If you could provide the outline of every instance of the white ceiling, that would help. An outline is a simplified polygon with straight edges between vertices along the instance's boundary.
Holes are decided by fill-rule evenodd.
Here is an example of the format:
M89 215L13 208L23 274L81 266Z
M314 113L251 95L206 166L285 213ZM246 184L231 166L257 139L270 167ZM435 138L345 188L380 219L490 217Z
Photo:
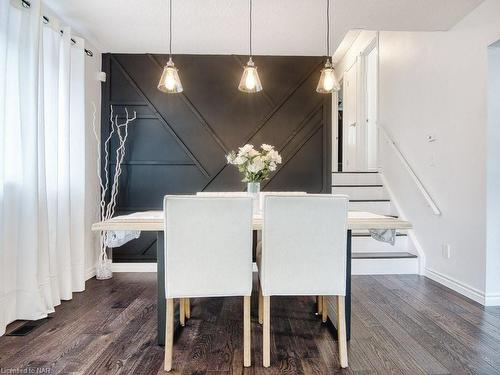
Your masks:
M166 53L168 49L168 0L43 0L51 9L102 52L143 53ZM376 30L447 30L477 6L483 0L331 0L331 51L335 50L348 30L357 28ZM173 53L214 54L248 54L248 0L173 0ZM254 54L279 55L325 55L326 41L325 0L254 0L254 27L253 38Z

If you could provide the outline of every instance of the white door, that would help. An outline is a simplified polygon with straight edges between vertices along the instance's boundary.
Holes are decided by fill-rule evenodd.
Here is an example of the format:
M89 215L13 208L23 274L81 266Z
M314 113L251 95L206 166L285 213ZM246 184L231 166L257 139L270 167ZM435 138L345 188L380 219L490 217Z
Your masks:
M343 78L343 158L342 165L343 171L353 171L357 170L357 145L358 141L357 130L357 63L352 65L350 69L345 72Z

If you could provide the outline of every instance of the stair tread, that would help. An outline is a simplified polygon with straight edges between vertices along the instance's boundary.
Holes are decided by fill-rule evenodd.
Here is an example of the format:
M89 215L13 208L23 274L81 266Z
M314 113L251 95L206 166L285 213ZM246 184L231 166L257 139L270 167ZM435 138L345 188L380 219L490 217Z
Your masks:
M417 258L417 255L411 253L405 252L352 252L352 259L392 259L413 258Z
M390 202L390 199L351 199L348 201L353 202Z
M352 233L352 237L371 237L371 235L368 230L361 230L359 231L353 231ZM397 230L396 235L397 236L407 236L407 233L399 232Z
M341 184L337 185L333 184L332 187L383 187L383 185L379 184Z
M377 171L339 171L335 172L331 172L334 174L347 174L364 173L364 174L368 173L375 174L380 173Z

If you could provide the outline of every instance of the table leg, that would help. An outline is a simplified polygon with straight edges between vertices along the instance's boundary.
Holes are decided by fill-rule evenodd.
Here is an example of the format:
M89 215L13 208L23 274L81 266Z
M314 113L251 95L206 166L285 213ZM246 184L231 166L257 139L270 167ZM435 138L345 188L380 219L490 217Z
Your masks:
M347 246L346 277L346 285L345 308L346 332L347 340L350 340L351 320L351 274L352 252L351 246L352 240L352 231L348 229L347 234Z
M165 335L166 313L165 279L164 236L164 232L160 230L157 234L157 315L157 337L158 345L163 346L165 345Z

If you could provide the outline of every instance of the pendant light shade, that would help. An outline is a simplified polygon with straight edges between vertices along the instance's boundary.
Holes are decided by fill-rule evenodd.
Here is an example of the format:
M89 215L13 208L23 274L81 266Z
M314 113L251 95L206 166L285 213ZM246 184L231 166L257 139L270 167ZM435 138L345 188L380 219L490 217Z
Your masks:
M247 64L244 68L243 74L239 84L238 89L243 92L252 93L258 92L262 90L262 85L258 73L257 68L254 64L251 56Z
M163 70L163 72L158 85L158 89L163 92L168 93L179 93L183 91L183 88L178 74L178 70L175 66L170 56L169 60Z
M183 87L181 83L177 68L176 68L172 59L172 0L169 0L169 59L164 69L157 87L161 91L167 93L179 93L183 91Z
M340 86L336 78L335 73L329 59L328 59L324 67L321 71L320 78L316 90L319 93L331 93L335 91L340 91Z
M254 63L252 59L252 0L249 0L250 9L249 16L249 48L250 56L246 66L244 66L243 74L239 84L238 89L243 92L250 93L254 93L258 92L262 90L262 85L258 73L257 68Z
M327 60L321 72L320 78L316 90L319 93L323 93L328 94L340 90L340 86L336 78L334 70L329 58L330 54L329 37L330 33L329 31L330 27L329 10L329 0L326 0L327 35L326 34L327 46Z

